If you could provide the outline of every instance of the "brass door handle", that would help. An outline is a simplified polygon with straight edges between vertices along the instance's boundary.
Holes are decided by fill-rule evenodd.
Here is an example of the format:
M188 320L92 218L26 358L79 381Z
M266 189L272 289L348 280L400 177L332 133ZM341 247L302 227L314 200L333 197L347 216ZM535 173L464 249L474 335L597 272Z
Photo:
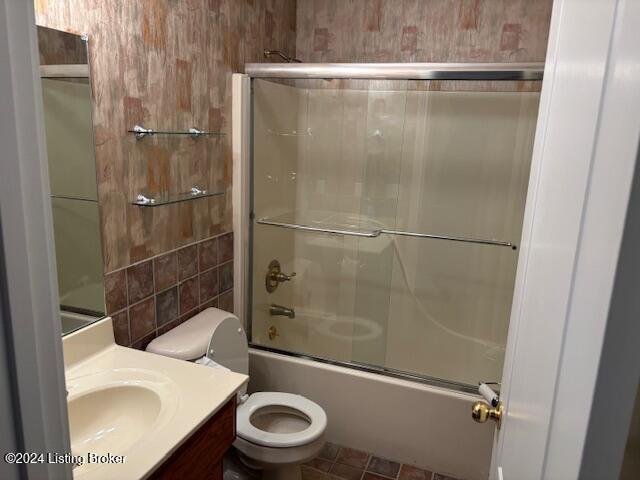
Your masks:
M472 416L473 420L479 423L485 423L490 419L496 421L496 427L499 431L501 427L501 423L504 412L504 408L501 402L499 403L497 407L492 407L488 404L479 400L478 402L474 403L472 409Z

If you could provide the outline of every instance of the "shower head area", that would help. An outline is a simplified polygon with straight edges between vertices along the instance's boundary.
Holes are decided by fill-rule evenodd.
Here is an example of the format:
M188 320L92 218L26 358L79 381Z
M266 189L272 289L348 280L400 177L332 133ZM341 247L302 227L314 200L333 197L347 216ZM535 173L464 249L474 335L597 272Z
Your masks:
M248 64L245 69L250 87L250 197L247 294L243 298L251 344L256 348L474 393L479 381L499 381L502 372L542 77L541 64ZM274 260L288 278L276 288L266 288Z
M272 57L276 57L281 60L287 63L302 63L302 61L296 58L292 57L288 55L282 51L278 50L265 49L263 52L264 59L270 60Z

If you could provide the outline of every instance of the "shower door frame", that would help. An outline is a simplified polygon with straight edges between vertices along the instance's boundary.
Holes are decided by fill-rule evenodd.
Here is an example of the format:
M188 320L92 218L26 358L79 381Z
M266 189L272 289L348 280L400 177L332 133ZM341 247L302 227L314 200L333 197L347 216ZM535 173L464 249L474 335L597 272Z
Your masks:
M253 240L254 236L253 187L253 79L352 79L375 80L454 80L497 81L543 81L544 63L323 63L251 63L245 65L245 74L234 74L233 114L235 118L241 118L241 126L234 130L234 145L241 145L240 151L234 151L234 226L241 225L240 232L235 227L234 249L241 254L234 268L235 278L242 279L243 283L234 293L234 306L239 317L244 321L250 347L260 350L415 382L465 393L477 395L477 386L464 383L361 362L337 360L326 357L261 345L252 341L252 316ZM517 248L509 243L491 241L498 245ZM462 239L462 241L476 241L473 239ZM392 232L403 234L412 232ZM487 243L479 239L477 243Z

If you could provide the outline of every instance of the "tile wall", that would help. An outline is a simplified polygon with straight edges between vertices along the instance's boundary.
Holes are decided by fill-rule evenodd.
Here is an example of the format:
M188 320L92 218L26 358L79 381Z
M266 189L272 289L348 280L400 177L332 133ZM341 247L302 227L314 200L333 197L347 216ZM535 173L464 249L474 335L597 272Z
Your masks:
M156 337L168 331L204 309L212 306L233 312L233 233L225 233L162 254L105 275L105 289L107 312L113 319L115 340L120 345L143 349Z

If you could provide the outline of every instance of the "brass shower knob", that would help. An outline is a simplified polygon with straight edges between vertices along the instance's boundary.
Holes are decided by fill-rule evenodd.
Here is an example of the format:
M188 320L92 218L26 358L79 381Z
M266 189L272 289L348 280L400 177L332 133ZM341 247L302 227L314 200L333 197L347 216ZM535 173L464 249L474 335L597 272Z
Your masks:
M292 272L289 276L281 271L281 266L278 260L272 260L269 265L265 280L265 286L268 293L271 293L275 291L280 283L293 280L291 279L296 276L296 272Z

